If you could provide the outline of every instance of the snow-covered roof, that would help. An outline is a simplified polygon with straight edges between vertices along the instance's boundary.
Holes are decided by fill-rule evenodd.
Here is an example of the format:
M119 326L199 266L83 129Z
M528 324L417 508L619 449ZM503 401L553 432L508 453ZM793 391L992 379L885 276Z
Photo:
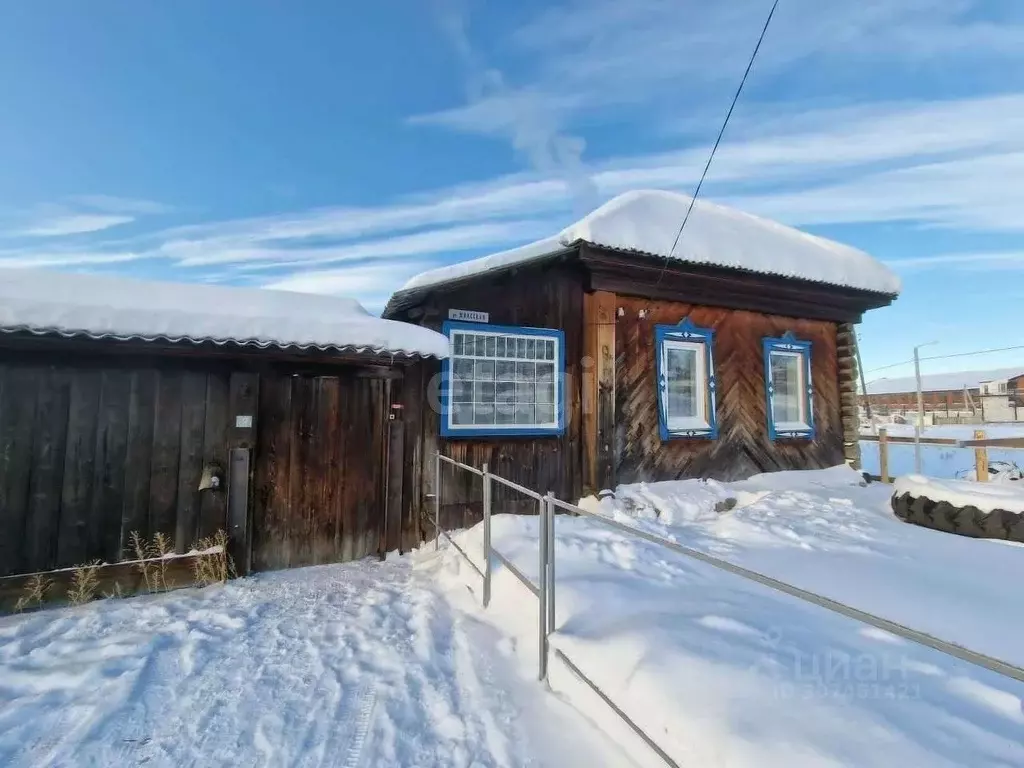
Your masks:
M512 250L424 272L407 281L403 291L445 283L549 256L581 242L688 263L711 265L818 282L891 295L897 295L902 287L898 276L867 253L760 217L702 200L696 202L674 252L672 246L692 198L670 191L643 190L628 192L618 196L554 236Z
M447 357L449 344L445 336L423 327L373 316L354 299L264 289L160 282L86 274L72 274L24 269L0 269L0 330L101 338L227 343L264 347L290 347L414 356Z
M1024 366L1016 368L1007 368L939 373L922 375L922 391L927 392L970 389L978 389L982 382L1005 379L1024 374ZM866 386L868 394L896 394L916 391L915 376L904 377L882 378L867 382Z

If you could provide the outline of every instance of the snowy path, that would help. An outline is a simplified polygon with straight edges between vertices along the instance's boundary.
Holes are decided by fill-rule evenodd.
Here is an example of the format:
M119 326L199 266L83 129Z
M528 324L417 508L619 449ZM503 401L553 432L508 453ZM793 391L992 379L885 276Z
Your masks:
M157 766L472 766L476 768L520 766L622 765L616 750L585 721L499 654L495 630L455 611L433 585L430 562L419 571L405 558L268 574L229 585L0 619L0 766L138 765Z

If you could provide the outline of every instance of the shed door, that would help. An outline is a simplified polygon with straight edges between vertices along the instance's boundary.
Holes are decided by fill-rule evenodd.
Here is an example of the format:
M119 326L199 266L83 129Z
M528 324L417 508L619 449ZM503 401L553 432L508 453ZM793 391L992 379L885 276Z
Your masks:
M330 377L274 374L261 377L254 470L253 517L253 569L268 570L351 560L378 552L384 519L385 381L347 374Z

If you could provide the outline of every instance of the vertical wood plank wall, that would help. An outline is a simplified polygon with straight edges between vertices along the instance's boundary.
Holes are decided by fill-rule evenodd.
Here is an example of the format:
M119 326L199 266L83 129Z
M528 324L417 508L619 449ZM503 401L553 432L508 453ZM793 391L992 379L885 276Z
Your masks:
M101 560L112 563L123 559L132 530L147 539L160 531L173 540L176 551L186 552L199 538L225 527L225 494L197 490L205 461L225 461L224 448L228 423L227 400L229 373L219 369L183 366L171 368L127 367L102 362L85 365L48 364L53 356L23 360L0 357L0 576L46 570Z
M619 483L697 477L731 480L766 471L825 467L843 463L844 453L837 357L837 326L833 323L623 296L618 296L616 304L624 310L616 325L616 463L614 481ZM675 324L688 315L695 325L715 329L714 352L718 394L717 412L720 435L717 439L676 439L662 442L659 435L656 387L654 325ZM813 402L816 432L814 440L772 440L768 438L762 338L779 336L790 330L797 338L812 341Z
M432 499L424 508L422 499L433 493L434 451L438 449L457 460L478 467L487 462L492 471L542 493L552 491L561 498L569 498L583 487L581 412L583 341L583 291L578 272L558 265L524 270L515 275L480 281L468 287L444 292L432 297L424 324L439 331L451 308L488 311L490 324L559 329L565 333L566 381L566 432L560 437L493 437L462 439L441 438L437 401L439 364L430 361L418 365L425 380L421 385L427 399L417 426L419 447L421 483L413 486L421 495L419 514L433 515ZM470 526L482 518L482 487L478 477L445 465L442 474L442 525L448 530ZM496 512L535 513L536 507L533 501L505 487L494 486L493 500ZM424 535L433 536L431 526L423 527Z

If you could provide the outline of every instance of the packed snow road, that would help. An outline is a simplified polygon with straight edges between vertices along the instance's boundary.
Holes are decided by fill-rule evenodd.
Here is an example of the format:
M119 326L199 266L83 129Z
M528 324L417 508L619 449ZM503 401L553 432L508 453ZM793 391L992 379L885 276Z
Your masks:
M593 727L494 649L500 645L494 629L457 612L433 586L431 558L421 556L419 568L410 557L267 574L222 586L133 599L103 601L80 607L0 619L0 766L374 766L519 766L630 765Z

